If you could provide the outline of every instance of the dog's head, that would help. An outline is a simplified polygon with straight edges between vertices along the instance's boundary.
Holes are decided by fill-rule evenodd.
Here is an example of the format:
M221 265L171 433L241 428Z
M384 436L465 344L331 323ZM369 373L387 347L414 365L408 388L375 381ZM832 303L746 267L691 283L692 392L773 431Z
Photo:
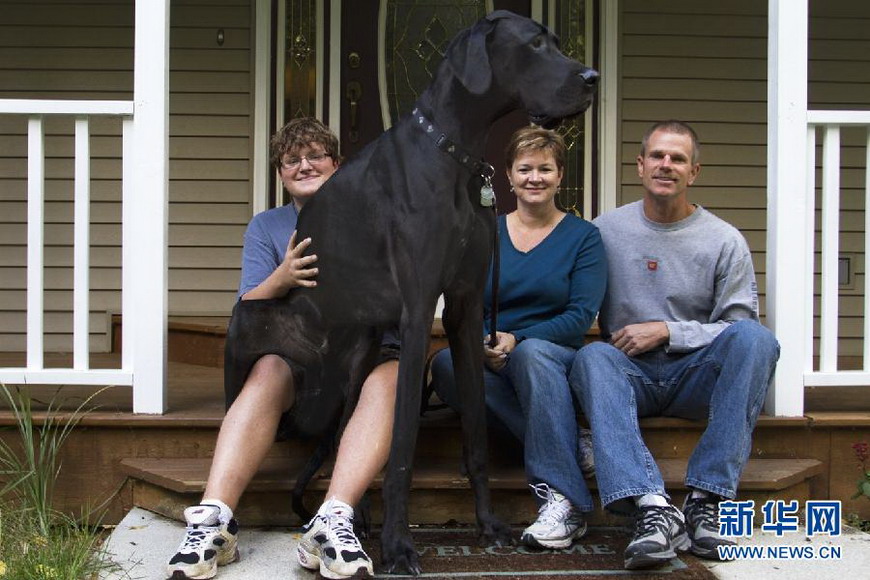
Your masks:
M471 94L483 95L496 88L514 99L514 104L527 110L531 122L546 127L554 125L561 119L583 112L591 103L598 85L599 73L562 54L559 48L559 39L548 29L535 21L501 9L488 15L458 35L448 49L445 59L446 66Z

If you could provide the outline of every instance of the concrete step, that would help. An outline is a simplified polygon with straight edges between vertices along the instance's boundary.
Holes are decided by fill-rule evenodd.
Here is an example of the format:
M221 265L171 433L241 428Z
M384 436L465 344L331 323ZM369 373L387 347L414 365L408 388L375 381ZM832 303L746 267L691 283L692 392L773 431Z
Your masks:
M714 577L724 580L743 580L747 578L762 580L818 580L826 578L862 578L870 567L870 535L845 526L843 534L837 537L819 536L801 539L804 545L821 546L839 546L843 557L838 560L742 560L730 562L703 562ZM133 508L114 530L105 544L108 559L117 565L117 570L99 575L100 580L127 580L131 578L161 578L165 566L184 536L184 524L140 508ZM299 567L295 559L296 546L300 536L298 529L290 530L285 527L260 528L242 525L239 537L241 560L221 569L217 577L221 580L244 580L279 577L290 580L314 580L318 576ZM798 542L794 536L762 533L757 528L752 538L739 540L740 545L769 546L788 546ZM488 577L541 578L540 572L534 568L530 570L497 570ZM560 577L610 577L622 575L623 570L602 570L600 576L587 568L574 575L560 574ZM655 577L665 577L676 571L676 577L685 578L678 569L659 569ZM444 554L461 552L454 546L444 546ZM463 563L460 557L456 564L458 573ZM379 563L377 554L371 554L377 567ZM479 572L470 577L482 578L487 577ZM422 577L436 577L430 573ZM383 579L391 576L377 575Z

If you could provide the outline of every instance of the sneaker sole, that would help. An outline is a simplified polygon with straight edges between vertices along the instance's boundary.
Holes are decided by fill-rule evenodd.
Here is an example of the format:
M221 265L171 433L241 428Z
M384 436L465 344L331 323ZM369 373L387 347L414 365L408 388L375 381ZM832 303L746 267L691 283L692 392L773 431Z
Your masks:
M306 550L301 545L297 547L297 560L300 566L309 570L318 570L321 576L330 580L341 580L351 578L371 578L372 575L365 566L361 566L353 574L341 574L333 571L326 567L325 562L317 555Z
M528 547L543 549L563 549L568 547L572 544L574 540L581 538L586 534L587 528L587 524L584 522L583 526L579 528L572 534L568 536L560 538L539 539L530 534L523 534L521 538L521 542Z
M681 536L675 538L672 544L672 549L652 554L639 554L624 560L624 567L630 570L648 568L663 565L672 559L677 557L677 552L690 550L691 545L691 541L686 533Z
M719 561L723 560L719 557L719 553L718 549L712 549L704 548L694 543L693 542L690 551L695 555L702 558L710 560ZM735 545L737 544L732 544L722 544L723 546L728 545Z

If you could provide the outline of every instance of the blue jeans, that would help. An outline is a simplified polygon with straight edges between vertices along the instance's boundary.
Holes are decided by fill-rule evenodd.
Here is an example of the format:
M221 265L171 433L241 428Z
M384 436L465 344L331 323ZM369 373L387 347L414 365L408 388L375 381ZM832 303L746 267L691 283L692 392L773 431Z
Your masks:
M579 466L578 443L578 429L575 405L566 379L577 350L546 341L532 338L521 341L511 353L505 366L497 373L484 368L485 397L489 418L494 417L524 444L524 459L527 478L530 483L546 483L569 499L575 508L582 511L593 511L593 501ZM452 361L449 349L444 349L435 355L431 366L433 385L441 400L456 410L460 407L453 375Z
M669 416L707 421L707 426L689 460L686 481L687 486L714 493L727 498L735 498L740 475L751 450L751 436L779 355L779 345L771 332L756 321L735 322L718 335L710 345L690 353L667 353L660 349L632 358L605 342L592 343L579 350L569 376L570 385L582 406L591 426L597 478L602 504L612 511L626 513L633 511L632 497L650 493L666 495L661 474L642 438L638 417Z

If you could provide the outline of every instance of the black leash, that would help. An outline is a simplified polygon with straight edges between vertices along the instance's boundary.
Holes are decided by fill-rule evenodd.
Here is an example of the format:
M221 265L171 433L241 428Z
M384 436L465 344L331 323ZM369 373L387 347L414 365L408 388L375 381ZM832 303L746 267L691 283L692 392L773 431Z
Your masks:
M497 219L497 207L495 203L492 205L495 224L494 222L493 239L492 272L492 278L491 282L492 290L492 297L490 319L490 330L491 328L489 343L490 348L494 348L497 344L496 330L497 326L498 302L498 291L500 271L500 260L499 231Z
M494 168L489 163L482 159L477 159L452 140L421 112L416 106L411 113L415 123L423 132L433 140L437 148L448 154L469 170L481 176L483 180L480 202L483 206L492 207L495 220L493 235L492 296L489 346L493 349L497 344L496 330L497 324L498 284L500 265L499 239L497 217L497 207L494 190L490 181L494 174Z

